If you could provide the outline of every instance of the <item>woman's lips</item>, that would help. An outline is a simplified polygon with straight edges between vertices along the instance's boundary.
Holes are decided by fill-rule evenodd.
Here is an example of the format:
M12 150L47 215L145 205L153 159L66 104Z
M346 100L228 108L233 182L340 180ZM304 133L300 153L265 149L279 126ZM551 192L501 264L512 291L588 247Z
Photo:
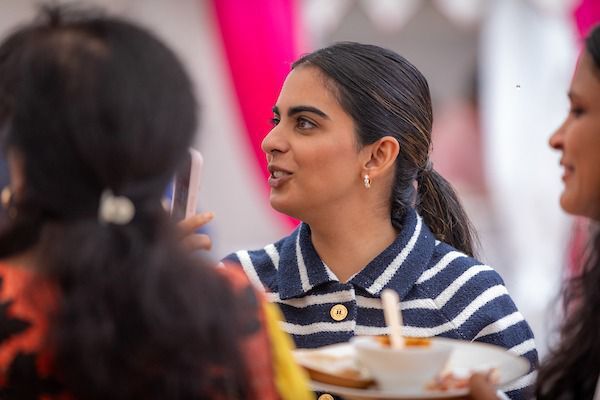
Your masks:
M269 169L271 173L270 178L269 176L268 182L271 188L278 188L282 186L284 184L291 179L292 174L286 171L274 169Z
M573 167L569 165L562 164L563 168L563 171L562 180L565 181L571 176L573 175L574 171L574 167Z

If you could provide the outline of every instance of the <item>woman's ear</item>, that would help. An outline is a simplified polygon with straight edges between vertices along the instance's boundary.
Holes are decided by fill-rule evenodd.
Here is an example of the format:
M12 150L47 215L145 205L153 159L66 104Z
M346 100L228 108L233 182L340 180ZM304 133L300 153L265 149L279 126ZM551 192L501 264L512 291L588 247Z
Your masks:
M399 153L399 143L393 136L386 136L363 148L365 152L365 161L363 166L365 173L372 177L381 176L391 169L392 170Z

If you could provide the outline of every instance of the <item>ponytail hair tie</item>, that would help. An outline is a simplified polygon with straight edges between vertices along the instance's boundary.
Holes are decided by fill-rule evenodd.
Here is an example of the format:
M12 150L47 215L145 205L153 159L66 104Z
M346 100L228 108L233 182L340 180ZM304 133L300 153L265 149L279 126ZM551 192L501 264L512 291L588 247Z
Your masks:
M423 176L431 174L431 172L434 170L432 161L430 160L428 160L424 167L422 167L418 174L419 178L423 177Z
M434 168L433 169L433 164L431 160L428 160L424 168L423 167L423 171L427 173L431 173L432 172Z
M124 196L115 196L110 189L105 189L101 195L98 216L98 220L102 223L110 223L118 225L126 225L132 220L135 215L135 207L132 201L128 198Z

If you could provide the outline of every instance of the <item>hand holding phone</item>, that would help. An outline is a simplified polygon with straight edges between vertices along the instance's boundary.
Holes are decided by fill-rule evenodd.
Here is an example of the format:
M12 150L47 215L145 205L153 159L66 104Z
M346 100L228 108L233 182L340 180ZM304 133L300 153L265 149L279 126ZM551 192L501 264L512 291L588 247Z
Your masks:
M171 204L171 216L174 221L180 221L188 218L192 216L196 213L199 193L201 172L203 164L203 158L200 152L194 149L190 148L185 161L176 172L173 184L173 188Z

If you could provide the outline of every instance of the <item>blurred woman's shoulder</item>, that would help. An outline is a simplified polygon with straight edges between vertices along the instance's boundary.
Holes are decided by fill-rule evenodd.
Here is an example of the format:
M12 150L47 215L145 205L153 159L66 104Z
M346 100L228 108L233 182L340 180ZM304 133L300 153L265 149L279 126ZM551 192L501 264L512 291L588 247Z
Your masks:
M293 359L291 351L293 347L291 339L280 328L279 324L282 319L279 309L266 301L265 293L253 284L244 270L234 263L228 261L219 264L217 271L231 283L235 294L247 311L245 317L240 326L247 334L243 346L243 350L247 360L251 360L249 372L253 377L252 382L254 393L261 395L256 398L265 399L274 398L289 399L313 399L312 395L308 387L306 376Z

